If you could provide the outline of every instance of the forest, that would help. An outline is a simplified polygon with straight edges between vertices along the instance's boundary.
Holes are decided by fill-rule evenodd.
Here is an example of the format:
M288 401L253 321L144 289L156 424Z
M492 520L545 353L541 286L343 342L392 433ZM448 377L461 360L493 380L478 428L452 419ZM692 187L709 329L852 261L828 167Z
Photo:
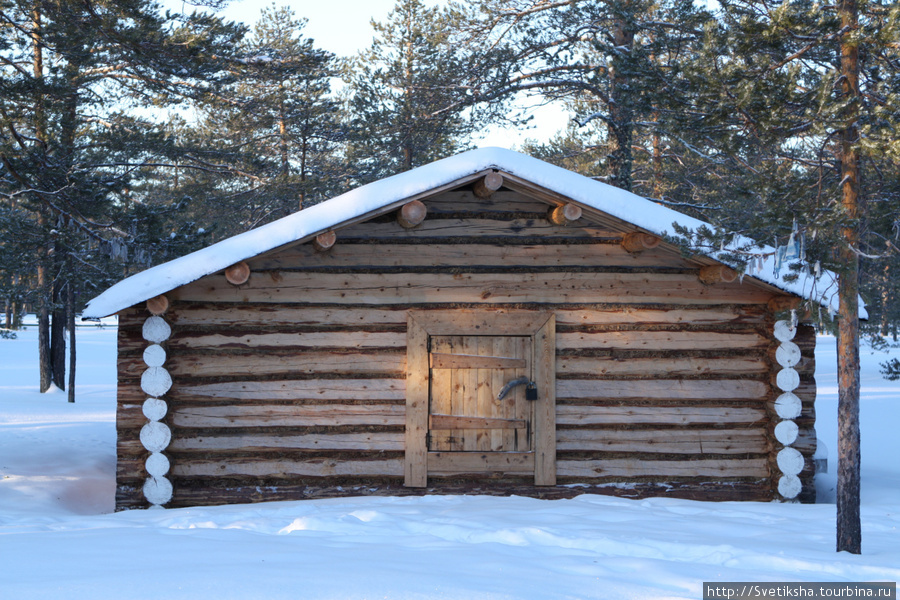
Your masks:
M548 140L532 140L517 149L713 223L715 230L684 233L684 252L726 244L737 233L777 247L785 278L826 269L840 273L845 298L863 297L870 317L860 327L886 344L897 340L900 213L900 6L890 1L722 0L713 8L688 0L469 0L430 7L417 0L399 0L385 21L374 23L374 42L357 56L334 56L304 34L305 19L286 8L268 7L253 28L218 17L219 0L196 1L189 12L171 13L152 0L1 0L0 5L0 298L4 335L12 335L25 311L39 315L42 389L71 387L75 373L66 374L66 340L83 303L122 277L302 209L347 190L473 147L480 132L493 123L524 128L530 118L522 103L561 102L571 115L570 126ZM751 275L762 251L749 246L732 252L733 266ZM806 317L829 329L834 316L808 305ZM885 365L886 374L896 374L898 365Z

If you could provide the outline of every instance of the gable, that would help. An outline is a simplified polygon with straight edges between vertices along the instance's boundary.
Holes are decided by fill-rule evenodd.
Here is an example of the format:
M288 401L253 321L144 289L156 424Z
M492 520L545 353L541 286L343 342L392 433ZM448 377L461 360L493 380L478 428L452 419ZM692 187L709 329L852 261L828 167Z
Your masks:
M265 260L275 250L295 248L324 232L337 230L342 246L388 240L398 244L426 241L430 244L454 245L454 239L478 237L487 240L543 241L548 245L614 245L621 242L623 233L638 229L662 236L671 233L673 222L696 229L706 224L637 196L521 154L499 149L481 149L462 154L358 188L336 198L138 274L119 283L88 303L83 318L95 318L105 316L192 282L241 261L260 257ZM743 288L760 286L771 293L785 291L828 304L837 301L807 280L784 282L765 269L755 278L745 278ZM586 211L582 219L566 228L546 222L546 207L571 200ZM414 230L400 227L393 215L399 207L419 198L425 201L430 216ZM505 191L501 190L486 202L465 189L495 170L503 174ZM674 245L655 253L641 252L642 262L678 254ZM578 263L579 253L559 255L557 260ZM690 263L693 268L716 261L706 258ZM583 288L586 295L603 286L602 282ZM349 256L350 250L332 251L333 256ZM619 286L628 286L628 277L616 278ZM535 261L523 253L512 260ZM403 256L401 249L391 249L395 256ZM553 259L543 254L540 260L551 263ZM307 281L297 278L296 285L306 285ZM448 258L445 267L453 268L452 260Z

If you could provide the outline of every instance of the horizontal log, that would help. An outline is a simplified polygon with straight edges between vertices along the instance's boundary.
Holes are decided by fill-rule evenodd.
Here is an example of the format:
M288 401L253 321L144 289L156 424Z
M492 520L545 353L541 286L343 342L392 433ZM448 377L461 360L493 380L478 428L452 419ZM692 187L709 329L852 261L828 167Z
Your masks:
M438 353L430 353L431 369L514 369L527 367L525 358L517 358L490 356Z
M563 356L557 356L557 374L569 376L584 375L625 376L638 376L642 378L710 375L726 376L731 375L760 375L768 373L771 367L762 357L752 357L702 358L692 357L626 358Z
M534 454L529 452L428 452L427 457L427 469L429 475L442 476L463 473L507 473L534 474Z
M204 304L181 304L165 317L177 327L209 326L225 328L246 326L264 322L268 326L305 326L316 325L327 326L386 325L406 324L407 308L401 307L392 309L379 307L371 308L307 307L286 305ZM558 325L687 324L754 324L763 323L765 319L764 313L751 307L741 306L715 306L694 308L674 307L669 309L632 307L618 305L607 309L589 308L554 308Z
M171 295L183 301L264 302L285 302L300 301L312 303L355 304L362 303L401 304L434 302L497 303L591 303L614 302L717 304L738 302L746 304L764 302L770 296L765 290L736 282L712 287L705 286L689 274L573 273L457 273L340 274L286 272L278 282L266 277L255 278L244 288L234 288L222 280L207 277L174 290Z
M189 332L174 336L167 341L166 347L173 349L195 349L218 348L226 349L303 347L364 348L403 348L406 344L406 332L330 331L304 331L296 332L251 334L245 333L203 333Z
M476 239L480 237L503 238L530 238L596 240L617 240L620 236L608 229L594 226L561 226L555 225L544 219L517 219L502 220L471 218L440 218L436 215L434 219L428 219L415 229L405 229L395 222L369 222L357 224L341 230L341 239L348 240L423 239L436 238L471 238Z
M766 348L771 344L767 338L755 332L689 331L632 331L586 332L557 332L557 348L579 349L598 348L655 350L663 351L696 349L701 350L713 350Z
M308 399L331 400L355 399L360 400L405 400L406 379L320 379L315 380L241 381L206 384L195 384L179 385L170 395L182 400L224 399L245 401L252 400L301 400Z
M433 494L471 494L501 496L513 495L546 499L572 498L585 492L634 499L663 496L683 499L707 501L770 501L773 495L765 478L746 480L726 479L719 481L667 478L665 482L632 481L626 486L618 486L613 482L598 482L592 485L566 486L537 486L505 481L500 485L495 478L460 481L458 477L452 477L449 482L433 476L427 488L408 488L396 483L368 478L354 482L343 480L340 486L314 484L316 480L274 482L261 488L255 480L213 486L197 486L197 479L188 480L185 486L179 478L174 481L174 496L168 507L180 507L272 501L301 500L365 495L374 496L403 496ZM122 510L148 507L138 484L125 483L116 487L116 510Z
M593 429L560 429L556 433L558 450L654 453L689 454L761 454L767 452L768 442L765 428L759 427L754 429L737 429L733 430L713 429L700 430L696 429L633 430Z
M691 426L695 425L764 423L768 418L764 408L717 406L668 406L664 404L659 406L599 406L577 405L556 405L556 426L561 429L573 425L631 425L658 424Z
M176 427L195 428L240 428L273 426L284 427L372 425L373 426L405 426L405 406L401 404L303 405L290 405L240 404L227 406L176 406L171 409L171 415L168 420Z
M557 477L573 477L582 479L616 477L624 478L645 477L676 478L681 477L753 477L764 478L769 476L767 458L744 459L651 460L635 458L614 458L593 460L557 460Z
M817 336L815 328L811 325L807 323L799 323L794 338L791 340L800 347L802 356L813 356L816 348Z
M403 476L404 459L366 460L342 460L318 458L305 460L287 459L253 459L243 458L237 459L175 461L171 471L172 477L214 476L227 478L244 476L261 477L327 477L350 476Z
M544 213L549 206L547 202L516 192L501 189L493 193L490 198L481 198L477 196L470 190L459 189L443 193L423 200L431 214L449 214L494 212L517 213Z
M580 309L556 309L557 325L620 325L625 324L638 325L677 324L695 325L712 324L754 324L763 323L765 319L764 313L756 307L744 306L679 307L667 308L645 308L638 306L619 306L615 308L605 309L588 308Z
M672 252L664 250L647 251L639 255L628 254L620 246L611 244L540 245L452 244L383 244L338 244L328 254L317 253L308 245L295 246L282 252L249 261L254 271L361 268L470 267L561 267L682 268L695 268L694 264Z
M807 462L815 453L818 445L816 431L814 427L800 427L797 439L791 446L801 452L807 458Z
M143 413L141 403L132 403L118 402L116 409L116 427L119 431L142 427L148 420Z
M249 374L257 377L296 374L372 374L405 376L406 355L405 350L392 352L351 352L299 351L288 355L260 352L244 354L206 354L180 355L169 358L164 365L166 369L174 378L185 377L193 378L220 377ZM120 372L132 376L140 376L147 367L141 358L126 358L119 361Z
M771 388L764 382L752 380L619 380L562 380L557 380L556 399L603 398L631 398L668 400L683 399L742 400L766 400L771 394Z
M511 419L484 417L476 417L452 415L433 414L429 416L429 429L434 430L460 430L483 429L525 429L527 425L526 419Z
M403 451L405 434L401 432L364 432L356 433L286 435L251 434L229 435L175 436L169 446L168 451L195 451L212 452L239 451L243 452L275 450L324 450Z
M177 327L214 327L224 329L235 327L244 328L261 324L269 326L344 326L351 327L355 325L405 324L407 319L407 309L403 307L393 309L387 308L331 308L282 305L250 305L242 304L180 304L165 317Z

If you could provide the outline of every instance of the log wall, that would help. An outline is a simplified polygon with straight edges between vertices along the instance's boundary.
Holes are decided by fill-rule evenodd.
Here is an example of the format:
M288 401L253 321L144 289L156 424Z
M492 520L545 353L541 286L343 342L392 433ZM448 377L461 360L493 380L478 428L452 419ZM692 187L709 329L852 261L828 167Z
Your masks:
M324 253L307 243L249 261L250 281L235 287L220 272L172 291L165 318L174 331L165 344L167 369L175 383L166 395L173 438L165 453L171 460L172 506L378 493L471 492L563 497L589 491L633 496L666 495L689 498L767 500L774 498L772 404L775 400L773 316L765 306L773 291L749 281L703 285L698 279L699 264L661 247L631 255L621 247L622 232L594 225L585 218L563 227L547 221L547 203L504 190L485 200L460 190L424 200L429 217L409 230L387 215L337 231L337 243ZM557 486L538 488L519 474L431 477L426 491L403 488L407 310L467 308L551 309L556 314ZM146 506L142 491L146 454L138 438L144 422L140 376L143 371L141 325L150 313L141 305L119 313L118 509ZM794 446L810 458L815 447L812 339L806 337L798 396L804 401L800 438ZM804 499L810 500L811 472L804 472Z

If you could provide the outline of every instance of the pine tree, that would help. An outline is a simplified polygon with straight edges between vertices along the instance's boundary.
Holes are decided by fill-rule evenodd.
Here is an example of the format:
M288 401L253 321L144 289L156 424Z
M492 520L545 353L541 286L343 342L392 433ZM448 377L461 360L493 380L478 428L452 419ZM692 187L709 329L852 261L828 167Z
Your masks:
M185 173L180 183L183 191L198 201L200 212L209 211L212 218L226 206L233 217L219 231L220 235L233 234L286 215L329 197L342 183L343 164L338 150L342 137L338 102L332 98L330 82L337 74L335 56L314 46L313 40L302 35L307 20L297 18L289 8L265 8L252 33L239 48L241 58L233 64L230 82L200 107L203 115L197 126L179 126L193 157L203 155L219 168L210 171Z
M28 288L27 298L38 311L41 372L41 391L66 385L63 328L73 322L78 298L122 273L111 273L109 257L101 250L130 237L120 224L136 200L131 195L131 185L145 165L165 159L166 148L155 147L157 124L138 116L134 109L168 105L209 91L221 69L217 56L228 56L227 46L242 35L241 29L200 14L177 21L160 16L158 5L141 0L79 2L73 1L8 0L0 4L0 26L4 30L0 71L0 195L4 202L0 223L4 228L4 251L15 251L25 258L0 265L0 272ZM11 242L13 231L24 235Z
M710 17L687 1L610 0L598 1L578 0L554 2L539 0L481 0L469 27L479 45L493 48L494 77L483 79L484 87L478 90L478 98L485 101L521 93L538 94L545 100L563 100L575 113L575 120L583 129L602 122L602 130L588 131L592 146L598 149L595 155L604 172L606 182L630 190L634 189L635 147L653 156L654 136L665 135L674 128L666 126L676 110L674 102L683 95L681 65L700 36L702 23Z
M861 552L859 511L859 325L857 306L861 274L867 273L866 260L879 260L879 269L897 272L896 237L884 225L895 222L900 199L895 182L900 159L900 146L895 133L900 123L900 64L898 50L900 12L893 3L846 0L827 6L804 0L774 5L754 0L722 0L718 25L707 26L706 51L696 74L697 132L702 130L723 155L757 175L753 210L770 218L764 225L740 209L723 211L725 225L751 226L756 233L783 240L790 235L808 240L806 257L792 266L800 270L820 265L839 273L838 351L839 415L837 549L855 553Z
M451 38L458 25L452 12L427 7L419 0L399 0L384 23L372 22L376 35L373 45L349 63L347 76L349 113L347 158L359 171L357 177L363 183L404 171L455 153L465 148L469 137L478 128L480 115L470 109L469 67L472 57Z

